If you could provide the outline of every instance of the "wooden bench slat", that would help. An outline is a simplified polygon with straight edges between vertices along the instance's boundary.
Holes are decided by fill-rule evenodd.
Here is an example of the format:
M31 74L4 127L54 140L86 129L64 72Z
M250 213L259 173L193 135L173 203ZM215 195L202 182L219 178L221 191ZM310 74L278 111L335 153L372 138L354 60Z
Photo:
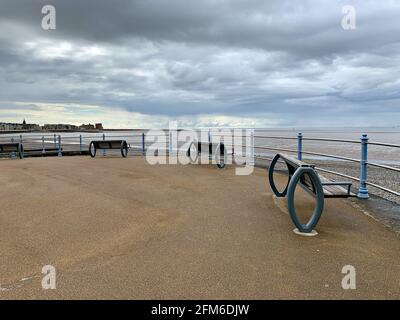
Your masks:
M290 156L289 155L280 153L279 155L284 159L288 160L290 162L296 166L301 167L308 167L312 166L302 161L297 159L297 158Z
M344 182L334 182L336 181L327 178L320 174L318 175L322 184L323 191L324 193L324 197L329 198L344 198L356 196L353 192L348 192L348 189L340 185L339 184L348 184ZM279 155L287 164L289 168L289 174L292 175L296 171L298 167L314 167L314 165L308 164L289 155L280 153ZM314 195L313 187L305 176L301 184L304 190L308 191L310 194ZM351 182L347 183L351 186ZM335 183L339 183L336 186Z

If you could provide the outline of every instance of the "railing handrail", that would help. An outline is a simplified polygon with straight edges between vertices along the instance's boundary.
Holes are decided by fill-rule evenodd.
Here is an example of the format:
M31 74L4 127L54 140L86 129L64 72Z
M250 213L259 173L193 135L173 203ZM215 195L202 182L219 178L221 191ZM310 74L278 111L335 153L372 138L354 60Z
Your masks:
M330 158L333 158L342 160L355 162L360 163L360 160L352 158L345 157L328 154L322 153L313 152L309 151L302 151L303 154L314 155ZM297 150L281 148L277 148L262 146L254 146L255 149L262 149L280 151L284 151L288 152L297 153Z
M254 149L261 149L297 153L298 160L302 160L302 154L309 155L320 156L326 158L330 158L353 162L360 164L360 178L355 177L338 172L317 167L316 170L340 176L359 182L360 184L358 195L359 198L368 198L368 191L367 186L371 186L392 194L398 196L400 196L399 192L378 184L367 181L367 166L373 166L379 168L396 172L400 172L400 168L388 165L376 163L377 162L368 161L367 152L367 145L373 145L394 148L400 147L400 145L380 142L369 142L368 136L364 134L359 141L353 140L338 139L318 138L309 138L305 137L300 133L298 133L297 137L290 137L255 135L255 137L266 139L274 139L297 140L298 142L296 150L287 148L270 147L263 145L254 145ZM335 142L352 143L361 145L361 160L337 155L307 151L302 150L303 141L324 141ZM262 157L261 158L270 160L272 160L266 157ZM255 157L260 158L260 156L258 155Z
M377 142L368 142L369 145L373 145L387 147L396 148L400 148L400 145L387 143Z
M285 136L256 134L252 134L252 138L263 139L269 139L298 141L297 148L282 148L270 146L253 144L252 152L257 149L279 151L292 153L296 153L300 161L302 154L353 162L360 164L360 178L353 177L342 173L318 167L315 168L319 171L337 175L357 181L363 186L362 193L360 188L361 196L368 197L368 191L366 185L371 186L392 194L399 196L399 192L377 184L367 181L367 166L370 166L386 170L390 170L396 172L400 172L400 167L368 161L367 156L367 145L391 148L400 148L400 145L390 143L369 141L367 135L363 135L360 140L342 139L333 139L322 137L306 137L299 133L297 137ZM80 135L78 131L70 136L68 132L42 133L29 134L23 133L7 134L7 136L0 135L0 141L8 140L23 141L28 146L42 145L44 150L46 146L53 144L58 147L62 140L66 145L80 145L80 151L83 151L83 146L87 146L87 141L91 139L96 139L115 138L124 138L131 141L132 146L139 148L139 139L141 139L143 150L145 146L145 137L165 136L168 142L169 138L168 134L147 134L148 129L142 129L123 134L116 132L98 132L94 133L82 132ZM358 159L332 154L302 150L303 141L318 141L348 143L361 145L362 155L361 159ZM236 141L229 143L225 143L228 148L228 145L232 147L236 146ZM258 154L253 156L257 158L269 159ZM162 130L167 133L169 129ZM76 139L80 139L74 143Z
M312 141L320 141L335 142L352 143L356 144L360 144L362 142L355 140L338 139L322 138L311 138L303 137L303 140ZM277 139L296 140L299 139L297 137L277 136L262 136L256 135L253 137L258 138L273 139Z

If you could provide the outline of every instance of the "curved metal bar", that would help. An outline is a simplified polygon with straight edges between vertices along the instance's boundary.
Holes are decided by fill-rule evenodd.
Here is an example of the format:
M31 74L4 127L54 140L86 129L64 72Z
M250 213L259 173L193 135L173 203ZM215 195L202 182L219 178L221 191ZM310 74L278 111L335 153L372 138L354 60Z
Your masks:
M367 162L367 165L369 165L385 169L394 171L399 172L400 172L400 168L398 168L390 166L380 164L371 162Z
M274 159L270 157L267 157L259 155L255 155L255 158L258 159L263 159L271 161Z
M360 182L360 179L355 177L344 174L338 172L325 169L320 168L318 167L314 167L315 170L324 172L335 175L343 177L356 181Z
M254 135L254 138L259 138L276 139L280 139L293 140L297 140L297 137L292 137L276 136L262 136ZM246 136L241 136L244 137Z
M303 140L313 141L317 141L336 142L349 143L360 144L361 142L357 140L336 139L322 138L304 138L303 136ZM257 138L274 139L294 140L296 140L299 138L295 137L275 136L262 136L256 135L253 137Z
M370 182L366 182L367 185L374 187L389 193L393 194L397 196L400 196L400 193L390 189L384 187Z
M312 141L317 141L334 142L351 143L357 144L361 144L361 142L357 140L353 140L339 139L319 138L304 138L303 136L303 140Z
M333 158L348 161L359 163L360 163L360 160L352 158L345 157L328 154L314 152L306 151L302 151L303 154L314 155L330 158ZM279 151L283 151L297 153L297 150L288 149L280 148L276 148L261 146L254 146L255 149L262 149Z
M94 142L91 142L89 146L89 153L92 158L94 158L96 156L96 152L97 152L96 148L94 144Z
M323 211L324 205L324 194L322 184L317 174L313 168L309 167L299 167L295 172L291 179L289 184L287 193L288 203L288 208L290 216L293 222L299 231L305 233L310 233L317 224ZM304 174L308 174L315 188L315 192L317 204L310 219L306 224L302 224L297 215L294 202L295 189L301 178Z
M371 145L382 146L387 147L400 148L400 145L387 143L375 142L368 142L367 144Z
M274 180L273 174L275 167L276 164L280 157L280 156L278 153L273 159L271 163L268 171L268 175L270 186L272 190L277 197L285 197L287 193L289 182L290 184L290 174L288 177L288 181L286 186L283 192L280 192L276 187Z
M255 149L262 149L278 151L283 151L297 153L297 150L287 149L281 148L277 148L261 146L254 146Z
M345 157L328 154L314 152L306 151L302 151L303 154L314 155L330 158L333 158L348 161L359 163L361 162L360 160L352 158Z
M126 141L124 139L121 143L121 153L122 157L126 158L128 154L128 146Z
M216 148L215 153L215 158L217 165L217 167L221 169L225 167L227 160L227 154L226 152L224 143L219 143ZM222 161L221 160L221 155L223 156ZM218 156L219 153L219 158Z
M24 148L22 143L19 143L18 146L18 154L20 159L23 159L24 157Z
M191 163L195 163L197 161L198 157L198 151L195 143L192 141L187 151L187 155L189 158L191 162ZM193 160L192 155L191 149L193 145L194 149L195 147L195 152L192 152L195 154L195 158Z

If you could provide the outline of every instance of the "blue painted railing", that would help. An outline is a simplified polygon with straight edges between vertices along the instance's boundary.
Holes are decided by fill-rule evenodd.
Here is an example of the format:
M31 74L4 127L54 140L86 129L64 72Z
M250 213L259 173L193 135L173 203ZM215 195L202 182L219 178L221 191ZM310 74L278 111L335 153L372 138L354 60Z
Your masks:
M257 159L261 159L272 160L255 152L257 149L282 152L296 153L299 160L303 160L303 155L318 156L325 158L332 158L357 163L359 164L359 177L350 176L343 173L330 170L324 168L316 167L316 170L343 177L359 182L359 187L357 195L361 199L367 199L369 196L368 186L374 187L399 197L400 192L388 188L368 181L368 166L372 166L384 170L390 170L399 173L400 168L378 163L368 161L368 146L373 145L383 147L396 148L400 148L400 145L388 143L376 142L371 142L366 134L363 134L359 140L351 140L307 137L299 132L295 137L284 136L269 136L259 135L252 133L251 142L253 146L251 157ZM29 149L41 149L44 154L48 153L47 149L55 148L58 156L60 156L71 151L82 153L87 149L91 140L96 139L106 139L106 133L99 133L91 135L65 135L57 134L32 135L4 136L0 135L0 143L5 140L12 141L18 140L22 143L29 154ZM330 154L304 150L304 143L307 141L319 141L348 143L360 145L360 157L359 159ZM146 139L147 135L144 130L138 130L131 133L122 135L109 134L109 137L127 140L130 148L137 151L144 157L146 150ZM292 149L273 146L254 144L254 139L258 139L258 142L268 140L292 140L297 142L297 148Z

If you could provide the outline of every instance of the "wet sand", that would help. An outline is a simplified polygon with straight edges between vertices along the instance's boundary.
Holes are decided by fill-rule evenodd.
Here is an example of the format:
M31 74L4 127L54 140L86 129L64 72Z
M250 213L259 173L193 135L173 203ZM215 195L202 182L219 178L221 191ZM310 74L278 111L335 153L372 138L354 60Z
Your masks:
M0 287L0 299L116 299L251 299L312 298L343 299L366 298L379 299L400 298L400 241L398 234L376 221L354 206L353 200L327 200L325 210L317 227L318 236L309 238L295 235L292 231L294 227L286 211L284 199L274 199L267 182L265 169L257 168L251 176L235 176L232 165L221 171L214 166L178 165L151 166L139 157L125 159L115 158L64 157L60 158L29 158L22 160L0 160L2 182L0 214ZM57 290L43 290L41 286L41 268L49 263L57 268ZM352 264L357 270L357 290L342 290L342 266ZM312 199L299 192L296 203L303 211L312 207Z

